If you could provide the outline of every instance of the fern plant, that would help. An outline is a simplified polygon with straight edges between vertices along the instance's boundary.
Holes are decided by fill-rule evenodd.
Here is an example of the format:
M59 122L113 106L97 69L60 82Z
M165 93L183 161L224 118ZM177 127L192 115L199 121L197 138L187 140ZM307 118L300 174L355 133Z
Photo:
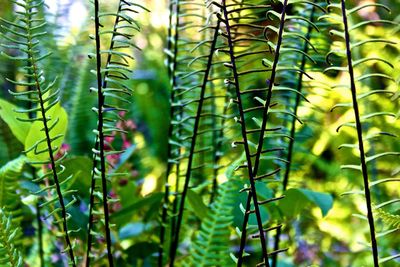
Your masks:
M216 108L215 102L225 98L224 93L214 87L222 84L223 77L212 77L215 70L216 52L218 43L219 23L213 24L212 18L206 19L205 15L199 16L193 7L199 7L205 10L205 5L190 1L182 3L178 1L171 7L176 6L171 13L175 12L176 24L173 37L172 51L167 51L171 62L170 69L172 90L171 97L171 123L169 131L170 143L168 148L169 160L166 175L167 179L165 193L164 208L162 214L161 243L159 264L161 264L163 253L163 245L165 238L165 228L167 217L169 189L168 179L173 170L176 178L174 182L176 195L172 205L171 227L170 264L173 266L177 250L187 195L190 186L202 184L202 178L212 175L214 180L222 168L218 165L220 152L224 134L222 126L225 120L226 115L223 110ZM188 34L196 30L200 31L206 39L198 44L193 40L188 39L184 34ZM181 47L191 51L191 56L180 55ZM180 21L181 11L185 16L185 22ZM185 178L181 189L180 175ZM213 182L212 191L216 189L216 182ZM205 32L210 32L209 37ZM180 151L186 151L183 155Z
M60 148L66 125L65 119L66 115L60 106L58 97L59 91L53 88L55 81L47 82L40 65L43 60L52 53L43 54L39 48L40 42L40 38L47 33L42 31L46 23L42 18L38 17L38 11L43 5L43 1L35 1L27 0L13 2L23 10L17 12L18 20L16 23L2 19L3 23L8 25L1 25L9 33L3 37L12 43L11 45L5 45L7 48L18 49L22 55L16 56L1 53L10 59L25 62L26 66L22 68L23 79L19 80L7 79L13 84L24 87L28 87L28 90L23 92L10 92L20 100L31 102L33 107L29 109L21 109L16 112L23 114L19 118L19 120L32 123L29 133L25 142L25 152L31 164L49 164L49 170L43 175L36 180L40 181L51 179L53 184L45 187L40 191L53 190L55 191L51 199L46 200L43 206L51 205L55 202L59 202L59 207L55 208L50 212L49 216L56 213L62 216L59 221L62 225L61 233L64 238L71 265L75 266L75 259L67 223L68 217L67 208L73 204L74 200L68 201L65 195L71 195L71 191L66 191L62 189L62 184L67 182L71 177L67 178L64 182L59 180L60 173L64 172L64 167L60 164L62 159L55 159L55 154ZM35 112L38 114L33 118L28 118L27 113ZM38 131L43 133L35 138Z
M281 62L280 53L298 53L310 58L307 53L289 46L283 47L283 38L303 36L297 32L284 32L285 22L289 20L304 20L314 26L313 23L299 16L286 16L286 9L289 1L283 1L282 14L278 14L272 8L266 11L267 16L273 15L281 19L278 28L271 25L265 27L260 37L252 33L257 31L256 21L251 23L251 18L244 16L243 22L240 22L240 12L251 10L261 10L266 7L249 4L245 7L240 7L241 3L230 11L226 7L226 3L222 2L221 6L224 16L221 20L226 24L228 44L231 63L227 66L232 69L233 78L230 82L236 86L236 101L240 116L238 120L242 127L242 140L233 144L243 144L247 156L246 163L240 167L249 168L250 187L245 189L249 192L244 215L244 221L241 234L241 242L238 260L238 266L243 265L243 253L246 242L248 220L252 212L256 213L259 234L253 236L260 236L263 258L261 265L269 266L269 257L286 250L277 248L275 251L267 253L264 232L278 230L278 235L282 225L264 230L263 223L258 206L280 200L283 196L276 197L262 201L258 201L255 184L255 180L273 181L272 177L280 172L279 162L288 162L276 153L284 149L279 146L271 145L269 138L281 136L292 138L285 133L285 129L276 121L283 114L288 115L301 122L292 111L273 108L282 101L279 97L279 92L294 92L298 95L302 94L295 89L279 86L277 80L281 72L293 72L307 75L303 69L289 67L294 63ZM244 90L240 88L241 80L248 81L250 77L263 72L271 72L265 87ZM265 98L253 97L257 103L254 107L245 108L242 99L245 94L254 94L265 91ZM229 28L239 26L246 26L254 30L245 35L245 37L232 35ZM234 46L241 42L246 42L250 40L262 44L253 48L247 47L236 54ZM258 111L262 113L261 120L251 117L259 129L247 130L248 118ZM279 166L269 170L263 170L263 174L259 174L260 165L267 160L271 160ZM252 67L248 68L246 64L241 63L241 61L255 61L259 59L266 69ZM249 141L253 139L257 140L255 152L250 152ZM267 36L272 33L277 33L277 41L275 45ZM263 58L262 54L268 54L271 50L275 51L272 60ZM235 21L235 17L231 18L227 16L236 12L239 14L239 23ZM311 4L308 2L296 1L297 4ZM239 71L240 67L247 67L247 70ZM254 210L250 207L253 201ZM263 43L267 44L263 50ZM273 114L278 114L275 119ZM232 26L228 23L232 20Z
M23 266L23 260L20 252L16 248L14 241L16 235L18 230L12 223L11 217L7 216L3 210L4 209L0 209L0 263L4 266L18 267Z
M116 13L100 13L100 3L96 0L94 3L94 13L95 33L94 37L96 50L95 49L96 68L95 72L97 79L97 87L90 89L97 93L97 107L93 108L98 117L97 121L96 142L93 150L94 167L93 165L90 198L89 222L88 233L88 245L86 258L86 265L89 266L90 262L93 238L95 232L94 228L95 198L97 197L102 205L104 220L100 220L104 225L106 243L108 266L114 266L111 239L111 225L109 215L109 191L107 185L113 177L123 176L124 174L110 172L108 165L113 168L112 164L107 162L107 156L119 154L124 151L113 149L111 144L107 143L106 138L124 131L116 127L115 122L122 119L120 113L126 111L120 104L129 101L125 98L131 96L132 90L124 82L129 79L130 71L130 63L133 58L130 54L124 51L130 48L138 48L131 40L133 35L130 32L140 30L138 23L131 15L147 8L132 1L121 0L118 5L118 9ZM100 17L115 17L115 22L111 30L101 30ZM108 49L102 49L101 45L102 37L111 34L111 42ZM102 63L102 55L107 55L105 64ZM107 150L107 146L111 148Z
M2 54L8 80L0 79L0 98L9 98L3 93L9 90L14 99L0 100L0 144L5 148L0 153L0 266L38 265L83 266L301 266L316 264L326 266L353 265L396 266L400 254L395 234L399 227L397 204L399 200L394 184L399 181L400 168L395 165L400 147L397 141L399 98L398 62L389 58L398 58L398 17L391 21L388 7L376 1L333 0L329 1L309 0L169 0L169 14L163 12L162 1L146 1L146 7L134 0L71 2L60 9L58 1L14 0L3 6L14 15L1 20ZM161 68L162 31L169 21L165 46L166 69ZM341 188L361 186L363 190L345 192L350 198L336 198ZM71 16L79 26L64 27L59 23ZM372 240L364 247L354 244L364 238ZM321 241L320 250L307 242ZM148 24L139 22L143 14L148 20ZM144 53L138 53L139 44L145 48ZM336 129L341 132L340 138L333 135ZM342 223L350 219L357 223ZM91 14L85 19L85 10ZM87 34L93 42L87 42Z
M26 157L22 156L18 158L11 161L1 168L0 169L0 192L1 190L0 199L0 204L3 208L2 209L9 212L13 212L13 217L15 218L20 216L22 214L18 214L18 202L19 204L17 192L18 185L15 182L21 175L24 166L26 161Z
M4 166L0 170L0 206L4 208L1 209L2 216L7 217L6 220L8 222L3 225L4 229L4 231L9 231L5 228L12 226L4 226L8 224L8 223L12 224L13 230L13 238L11 245L15 245L21 241L21 236L22 234L19 228L21 224L23 217L21 206L21 200L20 200L17 192L21 189L15 181L21 177L22 173L26 160L25 156L22 156L9 162Z
M218 195L214 203L212 204L207 216L202 223L200 231L192 247L187 266L232 266L233 262L227 256L229 249L230 227L232 224L233 218L232 214L235 196L237 191L239 190L238 183L232 178L219 186Z
M372 123L374 119L389 116L396 117L394 113L383 111L364 113L360 109L360 102L370 99L371 95L378 94L387 94L387 90L374 89L360 94L361 84L366 80L377 78L379 77L388 81L395 81L390 76L380 73L368 73L364 75L358 73L356 69L371 61L378 62L394 67L385 59L370 57L358 59L353 56L357 49L363 49L364 46L370 43L383 43L389 45L393 43L388 39L380 39L354 40L352 33L372 23L380 23L393 24L393 22L386 20L369 20L360 22L352 25L351 20L355 12L371 6L375 6L390 11L387 7L381 4L363 4L350 9L346 6L346 2L343 0L328 5L327 9L332 12L337 12L336 16L332 15L329 18L343 27L336 29L332 29L330 33L341 40L344 45L331 51L327 55L327 61L333 65L331 58L335 55L344 58L347 64L344 68L336 66L330 67L325 71L333 70L346 72L349 77L348 83L340 86L350 89L351 95L351 103L337 104L334 108L340 107L351 108L354 113L354 121L342 123L337 129L338 132L342 127L350 127L355 129L357 133L357 144L343 144L341 147L349 149L357 149L359 164L343 165L342 168L356 171L361 174L364 189L362 193L365 198L365 203L367 210L367 216L359 215L367 220L369 227L370 240L374 266L379 266L380 263L378 251L378 245L376 235L376 224L373 212L373 202L370 189L370 171L368 167L372 161L385 157L399 155L399 152L384 151L384 152L371 154L366 148L366 144L373 138L379 138L379 136L393 136L392 134L379 131L369 131L365 134L367 124Z

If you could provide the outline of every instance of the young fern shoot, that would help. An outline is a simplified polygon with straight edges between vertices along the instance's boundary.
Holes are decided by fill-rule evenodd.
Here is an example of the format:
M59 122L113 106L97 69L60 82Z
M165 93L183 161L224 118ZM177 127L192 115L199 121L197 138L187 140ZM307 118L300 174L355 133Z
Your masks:
M195 266L202 267L221 266L219 267L231 266L232 262L228 256L229 248L230 227L233 222L233 218L232 214L237 191L239 190L238 183L235 183L234 178L230 177L228 181L222 184L218 188L218 194L214 203L211 205L206 218L202 223L198 238L192 246L189 258L184 264L184 266Z

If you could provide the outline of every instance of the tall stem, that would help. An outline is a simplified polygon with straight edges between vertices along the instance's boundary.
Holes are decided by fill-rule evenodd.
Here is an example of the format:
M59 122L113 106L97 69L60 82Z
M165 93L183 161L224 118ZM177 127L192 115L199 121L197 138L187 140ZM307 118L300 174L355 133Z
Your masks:
M163 267L164 244L165 243L166 227L168 216L170 187L168 182L168 178L171 172L174 163L168 161L173 155L173 150L172 145L169 141L172 139L173 133L174 128L172 122L174 118L175 109L172 105L175 100L175 94L176 78L177 58L178 48L179 34L178 30L179 26L179 19L180 7L179 0L176 0L176 18L174 30L174 42L172 42L172 32L173 10L174 5L173 4L174 0L170 0L170 9L169 20L170 24L168 30L168 35L167 48L169 53L174 44L173 58L168 54L168 73L171 80L170 107L170 120L168 132L167 155L168 162L165 176L164 193L164 202L162 208L161 222L160 233L160 239L158 261L158 266ZM175 220L171 218L171 240L173 240L173 237L175 226L174 227ZM177 179L179 179L179 167L177 167ZM176 204L176 200L174 200L174 211ZM172 60L172 70L170 65ZM178 183L176 183L176 187L178 187Z
M198 135L198 130L200 125L201 115L203 107L204 102L204 98L208 80L211 70L213 59L214 54L217 42L219 32L220 21L218 21L214 31L213 40L211 45L206 68L201 87L201 90L193 130L193 136L191 142L187 167L185 178L184 187L182 192L178 214L174 240L171 245L170 256L170 266L173 267L177 249L179 241L180 230L183 218L183 215L186 197L189 187L189 183L190 181L196 143Z
M37 202L36 205L36 213L37 231L38 245L39 255L40 267L44 267L44 261L43 240L43 222L41 216L41 206L39 202ZM32 79L32 74L30 70L31 65L29 61L27 66L29 75L28 80L29 85L33 82ZM35 168L31 165L29 168L32 175L33 180L36 180L37 178L36 172ZM29 112L29 118L35 118L37 113L33 112ZM29 109L32 109L34 105L34 101L29 101ZM33 89L30 85L28 88L29 92ZM29 60L29 56L28 59Z
M286 159L287 161L285 171L283 178L283 187L282 191L285 192L288 184L290 175L293 151L295 140L296 129L296 125L297 119L296 120L297 113L301 98L300 94L302 91L303 79L304 73L300 71L296 86L296 91L297 91L294 108L293 112L295 116L292 117L291 121L290 138L288 146L288 153ZM274 240L274 249L275 251L279 250L280 239L282 228L278 228ZM307 32L305 37L308 41L310 39L313 28L312 24L308 24ZM303 54L301 59L300 70L304 71L307 59L305 55ZM302 51L306 54L308 54L309 48L309 44L305 40ZM277 254L272 255L272 267L277 267ZM310 15L310 21L313 21L315 10L315 6L313 5Z
M105 145L103 128L104 120L103 107L104 109L105 99L102 88L101 61L100 33L99 32L100 25L99 18L99 0L94 0L95 10L95 27L96 49L96 63L98 95L98 127L97 129L98 133L99 149L100 165L102 188L102 192L103 204L105 227L106 241L108 262L109 266L112 267L114 266L112 253L111 248L111 235L109 218L108 199L107 183L106 170L106 162L104 148Z
M48 124L48 119L46 113L46 109L43 96L39 77L40 75L36 65L36 59L33 53L33 40L31 30L31 26L32 16L29 11L27 16L28 26L28 33L27 35L29 56L31 61L33 79L35 84L35 87L38 93L38 97L40 108L40 113L43 120L43 129L46 137L46 141L50 162L51 169L60 206L62 219L63 230L67 247L68 252L72 266L75 267L75 259L72 246L69 235L67 223L67 214L66 209L57 171L56 167L57 168L52 145L52 139L50 136L50 130Z
M286 11L288 0L284 0L283 6L281 15L277 42L274 59L272 67L271 74L268 84L268 88L266 100L264 106L263 117L255 159L253 172L253 176L256 177L257 175L261 156L263 148L264 139L264 135L266 127L268 120L268 112L272 97L272 91L275 81L279 59L281 46L282 46L283 33L285 22ZM251 190L248 195L248 200L247 200L245 216L243 222L241 240L238 259L238 266L242 266L243 262L243 255L244 249L246 242L248 217L251 206L250 198L255 198L255 193ZM260 237L264 235L263 231L260 231ZM252 201L255 202L255 200Z
M375 228L372 207L371 195L369 187L368 169L366 164L364 144L363 141L362 126L360 118L360 114L357 99L357 94L356 89L354 72L352 59L351 46L346 10L345 0L341 0L341 6L344 29L346 47L346 51L348 67L350 79L350 87L351 91L353 108L355 117L358 142L360 154L361 168L363 179L367 210L367 215L369 226L370 232L371 244L373 255L374 266L379 267L379 259L377 243L375 235Z
M252 166L251 155L248 141L247 136L247 132L245 122L244 110L242 100L240 88L239 77L236 64L236 60L234 54L234 48L229 21L228 13L226 5L226 0L222 0L222 5L224 20L226 27L227 34L226 35L228 42L231 67L234 79L234 83L237 97L237 102L239 110L240 116L241 132L243 140L243 144L245 152L248 173L251 190L249 193L248 198L252 198L254 206L254 212L256 216L262 252L262 256L265 266L269 267L269 263L266 242L261 215L258 202L256 189L255 184L253 167ZM249 209L245 213L245 217L250 215L250 205L248 205ZM241 256L239 254L238 266L241 266L242 262ZM259 135L263 139L263 133ZM242 251L243 253L244 246Z
M94 193L96 185L95 173L94 169L96 165L96 157L94 153L93 158L93 167L91 181L90 197L89 212L89 219L88 236L86 256L86 266L90 266L90 254L92 245L93 237L91 233L93 228L93 212L95 196ZM120 22L120 18L118 15L115 20L114 25L113 32L110 45L110 51L114 48L115 43L114 38L116 36L118 23ZM102 88L106 88L108 83L106 78L109 74L109 71L106 71L102 80ZM95 145L95 150L98 151L99 149L99 138L100 137L96 136ZM107 57L106 66L111 62L112 55L110 52ZM123 2L119 0L119 5L117 13L121 13ZM105 97L104 100L105 102Z

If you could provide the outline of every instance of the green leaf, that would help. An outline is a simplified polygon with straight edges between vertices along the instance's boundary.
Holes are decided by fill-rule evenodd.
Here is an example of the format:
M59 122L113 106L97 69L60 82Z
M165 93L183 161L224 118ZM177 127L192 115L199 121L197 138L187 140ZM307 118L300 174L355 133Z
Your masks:
M311 204L320 208L323 216L326 216L333 205L333 197L329 194L317 192L306 189L300 189L293 188L285 191L285 198L279 201L279 207L286 216L290 217L294 217L300 214L304 210Z
M157 243L154 243L149 240L150 241L137 242L130 247L126 250L128 258L128 262L135 262L139 259L143 259L150 256L154 253L157 253L159 247ZM125 261L124 264L126 264Z
M143 198L129 206L125 207L118 211L112 214L110 217L114 219L118 217L127 215L131 215L136 211L144 207L149 206L155 203L161 202L161 200L163 197L163 193L154 193Z
M119 239L122 240L127 239L141 235L144 231L149 229L149 225L147 225L141 222L135 222L133 223L129 223L122 227L119 232Z
M87 196L87 192L89 192L90 186L92 168L93 162L90 158L83 156L78 156L65 159L62 164L65 168L64 172L60 173L59 177L61 181L63 181L72 175L72 179L68 183L65 189L67 190L71 189L77 191L79 195L83 197Z
M17 113L13 111L18 109L18 107L2 99L0 99L0 116L3 121L8 125L11 131L18 140L23 144L25 143L25 140L30 127L29 123L18 120L17 117L24 119L28 119L28 115L24 113Z
M20 201L20 197L16 193L18 186L18 182L20 178L24 166L26 162L26 157L22 156L9 162L0 168L0 207L4 209L8 212L12 212L16 206Z
M27 137L25 141L25 150L30 150L27 154L28 159L34 161L41 161L48 160L49 156L48 152L44 153L36 154L34 149L30 149L37 144L36 150L38 151L42 151L47 149L47 142L40 142L40 141L45 139L46 137L45 133L43 129L43 122L39 121L35 121L32 125L30 129ZM58 138L52 141L52 148L58 148L52 152L56 154L60 148L63 142L65 134L67 130L68 122L68 116L64 108L58 103L47 112L46 117L51 118L48 123L49 128L57 119L58 121L54 127L50 131L50 138L52 139L62 134L63 138Z
M187 195L190 207L190 208L199 219L204 219L207 215L208 209L204 203L201 197L196 193L192 190L188 190L188 191Z

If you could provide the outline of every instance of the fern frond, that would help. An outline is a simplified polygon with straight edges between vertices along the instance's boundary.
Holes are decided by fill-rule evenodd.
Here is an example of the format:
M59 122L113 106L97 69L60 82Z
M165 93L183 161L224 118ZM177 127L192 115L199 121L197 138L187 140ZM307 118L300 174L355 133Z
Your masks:
M268 94L267 99L261 109L266 108L263 112L263 120L259 136L259 142L262 143L258 145L255 159L254 168L251 158L252 153L250 151L248 138L248 134L246 126L245 110L242 97L242 93L239 79L246 75L259 72L259 69L251 69L244 72L239 72L234 47L234 43L237 44L238 42L250 40L247 38L243 38L234 36L231 31L235 24L232 24L228 14L235 11L235 10L228 12L226 1L222 1L220 6L221 12L219 19L225 26L227 43L228 43L228 53L230 57L230 63L225 65L231 69L233 77L232 83L236 91L236 103L237 103L240 116L238 122L241 126L241 130L242 140L239 142L235 142L235 144L243 144L246 157L246 163L242 166L248 170L248 176L250 184L250 189L246 206L246 210L243 230L242 228L241 248L239 253L238 266L241 266L242 262L242 257L244 246L244 242L246 235L247 222L246 217L250 212L251 200L253 200L254 210L257 220L257 224L262 251L262 256L263 260L262 265L269 266L269 260L267 250L267 246L264 233L263 222L260 212L259 202L255 185L255 180L257 177L258 166L264 139L264 134L266 123L266 117L268 113L268 109L270 104L272 90L270 90ZM251 40L262 42L260 38L255 38L251 37ZM272 78L271 87L274 82ZM276 68L276 62L273 68ZM243 56L243 54L239 54L239 56ZM273 75L275 75L275 71L273 71Z
M195 119L193 125L193 133L191 137L191 142L187 162L187 168L185 176L184 184L181 196L176 228L175 229L175 238L173 243L171 247L176 251L177 244L179 241L179 234L182 221L186 195L189 188L189 184L192 176L195 152L196 145L197 139L200 134L200 122L205 114L203 112L203 105L205 101L205 95L208 81L212 67L213 57L216 48L219 28L219 24L217 24L214 30L214 34L212 38L212 42L209 49L209 53L207 57L207 64L203 70L204 72L203 80L200 86L199 98L197 102L197 108L196 112L194 116ZM171 255L171 262L173 266L174 255Z
M369 132L369 136L364 133L374 124L375 119L384 116L391 116L395 117L395 114L380 110L376 112L369 110L365 111L361 108L364 101L376 93L385 96L393 94L389 91L380 89L375 92L375 88L371 88L372 91L362 92L362 85L366 83L370 87L369 81L378 78L385 82L395 81L392 77L386 74L375 72L371 72L364 63L371 62L380 62L392 68L391 64L384 59L373 57L366 57L359 59L356 57L362 52L364 44L380 42L390 45L392 42L387 39L372 39L360 40L354 32L374 22L378 22L392 24L392 21L380 20L368 20L352 25L352 19L356 11L364 8L369 5L362 5L349 9L344 0L328 4L327 9L336 17L340 16L342 27L331 30L331 34L342 41L343 46L335 47L328 53L326 58L328 63L333 64L332 57L343 58L347 65L346 67L342 68L335 66L328 68L327 71L333 70L343 72L349 75L349 83L342 86L351 90L351 105L347 105L343 103L338 104L334 107L349 108L353 109L354 117L354 121L341 124L338 128L339 131L342 126L347 126L355 129L357 134L357 144L344 144L339 147L344 148L358 148L359 152L358 160L361 163L357 164L343 165L342 168L355 170L360 172L364 187L365 202L367 209L367 220L369 225L369 229L374 266L379 266L378 244L376 238L375 225L370 187L370 184L375 185L375 183L371 183L372 168L371 164L383 156L389 156L398 155L398 152L385 151L381 152L369 151L365 148L373 140L381 139L385 134L373 133ZM385 6L377 3L376 7L380 7L387 11L390 10ZM330 13L326 18L332 20L334 20ZM358 75L360 69L363 75ZM394 136L388 132L387 136Z
M13 225L11 217L6 215L6 214L2 208L0 208L0 262L1 266L17 267L21 267L24 265L22 257L20 252L16 248L14 242L15 236L17 235L18 229L15 225Z
M140 31L138 22L133 17L133 15L147 9L134 1L121 0L118 4L118 10L114 13L101 13L99 0L94 0L94 9L95 34L93 38L95 40L96 48L95 54L88 56L96 59L96 69L94 72L97 78L97 87L90 90L97 93L97 107L93 108L98 120L97 129L95 130L96 138L95 146L93 149L93 162L92 177L90 193L90 202L87 249L86 258L86 266L90 265L91 258L93 257L92 248L93 239L102 237L96 234L100 231L95 231L95 222L94 214L102 214L105 220L96 220L102 223L105 234L108 265L114 267L111 239L111 227L109 215L108 200L108 188L107 184L111 181L112 177L122 176L122 174L109 171L115 167L105 157L122 153L124 151L117 151L112 148L107 149L106 137L111 137L115 133L121 132L116 125L117 121L122 119L120 113L127 110L120 105L123 103L130 102L126 99L132 95L132 89L126 85L126 81L130 79L130 71L131 61L134 59L127 50L139 48L132 41L133 33ZM115 21L112 30L101 30L102 24L99 20L104 17L114 17ZM108 49L103 49L102 42L105 35L111 35L111 42ZM102 211L95 211L95 201L97 197L98 203L102 205ZM106 55L106 60L104 65L102 61L102 55Z
M400 230L400 215L395 215L385 211L383 209L379 208L375 208L374 211L377 217L378 218L382 220L386 227L393 227L399 230Z
M400 230L400 215L396 215L385 211L381 208L379 208L375 206L373 211L376 217L377 218L382 220L383 223L386 227L391 228L393 228L381 234L377 234L377 238L382 237L386 235ZM385 257L380 259L379 262L381 264L391 261L400 257L400 253L397 254Z
M164 251L166 236L166 232L168 216L168 211L170 207L169 199L170 195L170 185L168 180L176 161L171 160L180 156L180 144L177 142L172 140L176 128L180 128L180 126L174 127L172 121L175 117L178 108L171 104L176 102L176 95L175 90L171 90L170 97L170 101L171 105L169 117L170 122L168 130L167 159L167 167L165 176L166 178L164 184L164 198L162 208L160 231L160 239L158 261L158 266L162 267L164 259ZM180 16L180 6L179 1L169 0L169 19L166 54L167 54L167 67L172 89L176 86L176 81L175 74L178 62L177 58L178 56L178 46L179 34L178 30L180 23L179 14ZM177 169L176 180L178 181L180 175L179 170L179 165L176 163L176 171ZM177 201L174 201L173 212L176 213L177 205ZM175 228L174 217L171 222L171 229ZM171 243L173 238L171 233ZM175 24L172 23L175 19Z
M18 226L19 222L15 220L21 216L20 211L17 207L20 201L17 191L18 186L16 182L21 175L22 171L27 159L23 156L22 156L9 162L4 166L0 168L0 207L4 207L2 209L7 212L13 216L13 224Z
M66 247L65 251L68 252L70 263L75 267L75 260L71 241L67 224L68 217L67 208L73 204L74 200L67 202L66 195L71 195L72 191L66 191L61 187L71 178L67 178L64 182L59 180L60 174L64 171L64 167L60 163L63 158L57 159L55 157L57 152L60 148L66 128L67 121L66 114L59 105L59 90L54 89L55 81L47 82L41 66L45 58L51 55L51 53L43 53L39 47L40 42L40 38L46 34L44 28L47 22L38 16L39 11L43 6L43 1L29 0L13 1L23 9L17 13L17 22L13 22L2 19L2 27L8 33L2 36L12 44L5 47L11 47L20 51L20 55L16 56L2 52L3 55L10 59L24 62L26 66L22 68L23 79L19 80L7 80L15 85L27 88L27 90L22 92L9 92L17 98L17 99L31 103L31 108L16 110L17 113L28 114L36 113L36 116L27 119L28 116L20 116L20 121L32 122L29 133L25 141L25 152L31 164L38 165L46 164L50 166L50 170L37 180L38 182L52 178L54 184L45 187L41 191L48 190L54 194L55 190L56 197L46 200L43 206L53 206L53 202L58 202L60 207L54 208L50 211L49 216L60 214L61 218L55 222L62 224L62 231L61 235L65 238ZM42 133L38 136L37 137L37 133Z
M216 64L219 30L219 23L211 18L207 19L205 5L194 1L186 1L182 2L176 1L174 5L176 22L172 27L170 40L174 40L167 53L171 63L170 69L172 90L171 95L171 119L169 131L168 159L164 204L162 214L162 221L160 241L164 244L167 213L170 209L171 227L170 265L174 264L177 248L179 241L186 197L189 187L203 183L208 183L207 178L213 176L213 187L216 188L216 176L223 167L218 165L219 158L218 154L224 139L222 126L226 118L226 112L214 104L226 98L224 90L219 89L223 83L223 77L213 76L214 72L218 73ZM174 184L174 193L170 192L170 184ZM173 195L173 202L169 204L169 195ZM168 181L172 175L176 177L174 181ZM160 247L160 256L164 248ZM200 9L202 14L198 15ZM185 177L182 182L181 177Z
M233 266L233 262L227 256L230 252L230 248L229 244L231 232L230 228L233 222L233 205L235 202L236 194L239 189L236 182L235 184L231 178L230 180L220 185L218 189L218 196L215 201L211 206L206 218L202 222L201 228L197 238L192 245L188 262L185 266L197 266L201 267L210 266Z
M305 81L307 79L306 75L307 71L313 67L313 63L316 63L318 53L316 47L313 45L315 34L313 33L319 31L319 26L316 20L318 12L321 8L318 1L311 2L299 1L302 4L311 4L312 6L309 16L303 20L307 23L295 23L299 25L291 25L291 31L284 31L283 36L284 42L288 44L293 43L294 48L301 52L297 55L283 54L280 60L281 64L290 64L289 62L295 63L298 67L298 74L287 71L281 74L282 78L282 83L274 88L285 90L282 94L282 98L286 99L288 109L294 114L288 120L288 127L289 137L286 152L284 171L282 183L282 193L286 191L288 186L293 163L294 148L296 137L296 126L299 120L297 117L298 111L302 101L308 101L303 91L308 88ZM274 242L274 250L277 251L280 249L280 239L282 228L277 229ZM277 267L277 254L272 255L272 267ZM303 5L298 9L303 11ZM311 53L317 54L314 56L310 56ZM311 66L307 63L311 60ZM300 43L302 39L303 44Z
M218 134L221 141L223 135L221 126L225 118L224 114L215 107L214 102L219 98L225 99L223 91L213 88L223 83L223 79L211 76L215 68L216 54L219 32L219 22L206 21L204 15L198 16L191 7L196 3L188 2L178 8L182 13L186 10L187 23L182 25L182 30L178 29L180 34L185 31L190 32L197 29L207 37L206 41L198 44L193 40L178 37L178 47L190 47L192 56L181 58L178 54L179 65L175 69L172 83L173 109L173 118L172 125L177 125L171 129L175 145L176 155L171 154L170 162L176 165L176 174L177 179L175 183L176 189L179 195L179 208L176 199L173 204L172 212L177 211L176 223L172 217L172 227L173 239L170 249L170 262L173 264L179 239L179 234L183 218L184 207L188 190L190 184L201 183L208 176L217 174L220 167L216 166L219 159L216 155L220 141L216 141ZM179 178L181 171L184 178L182 189L181 190ZM191 23L191 19L200 21L199 24ZM178 151L183 148L188 152L182 154ZM197 177L197 181L193 181L193 177ZM204 4L197 6L205 8ZM183 98L188 100L183 102ZM213 175L213 180L217 179Z
M374 207L374 213L376 217L377 218L382 220L383 223L386 227L391 228L393 228L381 234L377 234L377 238L382 237L386 235L400 230L400 215L396 215L389 212L383 210L382 208ZM400 258L400 253L393 255L382 258L379 259L379 263L381 264Z
M217 15L226 28L226 32L222 34L230 47L223 50L230 56L230 62L224 65L231 70L232 75L227 82L236 88L236 96L232 102L236 105L239 115L235 120L241 127L241 140L232 142L234 147L243 146L247 158L243 164L237 168L247 170L250 184L243 192L248 192L248 197L244 211L244 218L241 236L241 242L238 261L238 266L243 265L243 253L246 242L247 232L247 225L250 214L256 213L258 233L252 236L259 237L264 261L258 265L269 266L268 258L286 250L277 249L267 254L264 232L276 230L280 232L280 227L264 228L264 222L260 215L259 206L281 200L280 196L260 201L256 192L255 181L272 182L281 182L273 177L278 177L280 170L289 164L289 160L285 157L283 143L294 140L294 128L290 128L295 121L303 122L298 118L296 108L301 98L306 99L301 91L302 81L298 84L289 82L297 80L297 76L312 78L305 69L306 60L315 63L308 50L291 45L305 42L305 47L316 50L315 46L310 41L310 36L304 28L319 29L313 21L301 15L291 14L285 12L289 4L300 5L299 10L306 5L323 10L319 5L311 1L282 1L282 11L278 12L271 6L250 2L228 3L224 1L220 4L213 1L214 6L221 8L221 14ZM260 72L270 75L265 83L254 85L254 80L258 81ZM258 25L267 19L272 20L277 19L279 25L275 26L273 22L264 27ZM293 97L299 99L293 104L285 105ZM294 26L298 23L303 26L297 31ZM299 56L302 60L303 64L297 64ZM288 81L284 86L280 83ZM253 97L253 102L248 98Z

